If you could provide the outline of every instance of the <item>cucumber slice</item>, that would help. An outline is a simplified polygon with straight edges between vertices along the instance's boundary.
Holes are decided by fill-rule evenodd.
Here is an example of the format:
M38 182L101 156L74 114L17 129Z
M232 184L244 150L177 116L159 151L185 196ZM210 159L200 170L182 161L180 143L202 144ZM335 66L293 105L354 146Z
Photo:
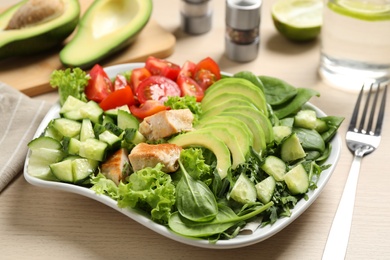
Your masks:
M256 184L255 186L257 194L257 198L263 203L265 204L271 201L273 195L275 190L276 184L276 183L275 179L271 176L268 177L262 181Z
M58 118L54 120L53 125L63 136L70 137L74 137L78 135L79 135L81 128L81 123L77 121L72 120L65 118Z
M37 138L36 138L31 141L28 143L28 147L32 150L35 150L39 148L43 148L60 150L62 147L61 143L57 140L53 138L46 136L42 136Z
M299 164L293 168L289 171L288 171L284 177L284 180L288 188L292 194L303 194L307 192L309 187L309 178L307 173L302 164Z
M43 135L49 137L53 138L59 141L61 141L63 139L63 135L55 128L53 124L54 120L52 120L48 125L45 130Z
M139 129L139 122L137 118L128 112L127 112L123 110L119 109L117 113L118 113L117 122L118 127L119 127L122 129L130 128Z
M96 139L88 139L85 141L80 143L79 155L85 158L92 159L90 160L102 161L105 159L108 146L107 142L100 141Z
M266 157L265 161L263 165L261 165L261 169L263 170L269 175L274 177L276 181L283 181L284 179L284 175L285 175L287 171L286 169L286 165L283 160L275 156L271 156L273 155Z
M84 141L91 138L95 138L95 136L91 120L89 119L83 119L82 122L80 132L80 141Z
M88 103L87 103L79 109L80 112L83 117L83 118L87 118L91 120L94 123L101 123L103 118L103 110L96 102L92 101L88 101Z
M44 148L38 148L31 151L31 155L30 156L27 170L30 175L41 179L48 180L58 180L52 173L49 166L50 164L55 163L61 161L64 156L64 154L61 150Z
M244 204L252 202L255 202L257 198L257 194L255 186L253 182L249 180L249 179L246 175L242 173L237 180L232 189L230 193L230 198L231 198L237 202Z

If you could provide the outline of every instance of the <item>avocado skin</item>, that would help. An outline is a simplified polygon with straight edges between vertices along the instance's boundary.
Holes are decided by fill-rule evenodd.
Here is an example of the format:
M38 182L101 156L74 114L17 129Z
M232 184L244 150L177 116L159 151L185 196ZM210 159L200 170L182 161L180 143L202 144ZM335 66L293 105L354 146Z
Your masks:
M50 27L47 31L43 30L39 30L34 34L23 37L24 30L20 28L20 34L18 34L18 39L6 41L2 41L0 38L0 59L3 59L11 57L31 55L43 52L54 48L58 46L73 32L77 25L79 20L80 14L80 6L78 1L74 0L69 0L77 3L71 6L77 6L76 10L74 10L72 14L71 19L66 20L66 24L60 24L57 26L52 28ZM10 8L6 12L10 11L15 10L22 5L25 1ZM5 12L4 15L0 15L0 20L6 18ZM47 22L48 26L57 19Z

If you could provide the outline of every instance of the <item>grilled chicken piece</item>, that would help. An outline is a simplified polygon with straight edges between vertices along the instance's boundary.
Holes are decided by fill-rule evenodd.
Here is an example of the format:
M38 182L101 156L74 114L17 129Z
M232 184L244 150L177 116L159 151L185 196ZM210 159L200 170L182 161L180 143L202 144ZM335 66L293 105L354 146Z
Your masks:
M129 156L128 156L131 164L134 171L137 171L146 167L155 167L159 163L163 164L165 167L162 168L162 171L167 172L173 172L177 170L179 166L178 161L182 148L174 144L160 144L152 145L145 143L141 143L133 148Z
M189 109L182 109L178 110L167 110L159 112L151 116L147 117L140 123L139 128L140 133L144 135L148 140L156 140L164 138L183 131L190 131L193 129L192 124L194 117Z
M110 179L116 183L118 185L121 180L123 181L129 174L129 167L125 168L125 164L129 164L128 154L127 150L122 148L123 149L120 149L108 158L101 166L101 170L102 174L106 176L106 178Z

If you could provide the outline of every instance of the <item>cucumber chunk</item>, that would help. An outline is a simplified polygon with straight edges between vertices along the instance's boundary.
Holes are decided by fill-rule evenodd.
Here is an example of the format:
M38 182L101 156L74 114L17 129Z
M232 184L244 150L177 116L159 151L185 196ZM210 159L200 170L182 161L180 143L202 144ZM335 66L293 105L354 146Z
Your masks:
M71 155L79 155L79 154L81 143L78 139L74 138L70 138L68 145L68 149L67 152Z
M107 143L108 144L110 149L112 149L119 148L121 143L121 138L120 138L116 135L107 130L105 131L99 135L99 140Z
M317 121L316 112L313 110L300 110L294 118L294 126L299 127L301 127L309 129L314 129L316 126L316 119Z
M105 159L108 146L107 142L100 141L96 139L88 139L85 141L80 143L79 155L85 158L92 159L90 160L102 161Z
M81 123L77 121L72 120L65 118L58 118L54 120L53 125L63 136L70 137L74 137L78 135L79 135L81 128Z
M62 106L60 110L60 114L62 115L65 113L72 111L77 111L83 106L87 103L85 102L80 100L70 95L71 96L68 96L66 100Z
M244 204L252 202L255 202L257 198L257 194L255 186L253 182L249 180L247 176L243 173L242 173L237 180L232 189L230 193L230 197L237 202Z
M303 194L307 192L309 187L309 180L308 175L302 164L299 164L293 168L289 171L288 171L284 177L284 180L288 188L292 194Z
M82 122L80 132L80 141L84 141L91 138L95 138L95 136L92 123L90 119L83 119Z
M285 162L279 158L271 155L265 158L265 161L263 165L261 165L261 169L265 171L268 175L273 176L273 179L274 177L276 181L283 181L284 179L284 175L285 175L287 171Z
M76 183L80 183L87 179L90 175L96 171L98 164L98 162L96 161L83 158L77 158L79 159L74 159L72 162L72 166L73 182Z
M271 201L273 195L275 190L276 184L276 183L275 179L271 176L268 177L262 181L256 184L255 186L257 194L257 198L263 203L265 204Z
M55 176L61 181L71 183L73 182L72 165L72 160L64 160L59 162L51 164L50 163L50 168L54 175Z
M302 146L298 137L295 133L293 133L282 143L281 148L281 159L286 162L291 162L305 157L307 155L302 147Z
M101 123L103 118L103 110L99 105L99 104L93 101L88 101L86 104L79 109L80 112L83 117L83 118L87 118L91 120L94 123Z
M292 134L292 129L290 126L280 125L278 126L274 126L273 129L274 135L274 139L277 144L279 144L287 137Z
M137 118L128 112L120 109L116 112L118 113L117 120L117 124L119 128L123 129L130 128L139 129L139 122Z

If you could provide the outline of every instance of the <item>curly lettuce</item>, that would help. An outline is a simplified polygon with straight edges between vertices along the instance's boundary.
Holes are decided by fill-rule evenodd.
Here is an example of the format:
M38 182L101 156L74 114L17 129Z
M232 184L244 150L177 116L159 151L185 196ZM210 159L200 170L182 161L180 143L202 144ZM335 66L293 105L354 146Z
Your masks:
M58 88L58 91L60 99L61 106L66 100L68 96L72 96L78 99L86 102L87 100L84 90L88 83L89 77L86 72L78 68L72 69L68 68L64 70L56 70L51 74L50 79L50 85L54 88Z

